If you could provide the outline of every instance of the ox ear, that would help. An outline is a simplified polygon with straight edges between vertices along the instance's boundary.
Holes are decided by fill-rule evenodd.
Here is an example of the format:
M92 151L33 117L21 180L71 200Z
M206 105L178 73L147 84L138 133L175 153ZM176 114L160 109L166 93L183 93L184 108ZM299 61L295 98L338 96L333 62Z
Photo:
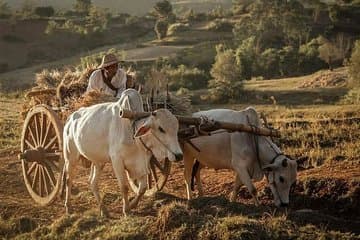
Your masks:
M136 132L134 136L135 138L140 137L145 135L149 132L151 128L150 125L146 124L143 124Z

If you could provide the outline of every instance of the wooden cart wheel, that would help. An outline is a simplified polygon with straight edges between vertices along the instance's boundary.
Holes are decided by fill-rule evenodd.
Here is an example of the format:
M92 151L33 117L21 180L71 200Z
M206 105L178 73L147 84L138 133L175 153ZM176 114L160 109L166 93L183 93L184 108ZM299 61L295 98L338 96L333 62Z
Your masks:
M31 109L28 113L24 123L21 140L21 153L19 156L22 162L22 166L24 179L27 189L33 199L41 205L46 205L50 203L55 199L60 187L62 179L62 171L64 163L62 155L62 141L63 125L62 123L54 111L49 107L45 105L38 105Z
M148 176L148 189L146 193L148 195L154 194L155 192L160 191L161 191L165 184L169 175L171 167L171 162L167 158L163 160L159 161L154 157L152 157L150 161L150 173Z

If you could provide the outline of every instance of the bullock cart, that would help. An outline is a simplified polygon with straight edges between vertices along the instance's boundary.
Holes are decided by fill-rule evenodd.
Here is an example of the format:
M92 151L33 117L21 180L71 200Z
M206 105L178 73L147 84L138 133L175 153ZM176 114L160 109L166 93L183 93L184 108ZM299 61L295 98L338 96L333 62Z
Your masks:
M22 165L22 170L25 184L28 191L34 201L41 205L47 205L54 201L63 186L62 172L64 166L62 137L64 122L61 115L64 110L64 107L54 107L52 103L44 104L39 103L33 106L27 113L24 122L21 138L21 152L19 155ZM279 133L273 129L263 128L258 128L248 125L213 121L209 119L180 116L177 116L181 127L178 133L180 143L204 135L209 135L213 131L221 129L228 131L241 131L248 132L259 135L273 136L278 137ZM150 167L150 173L148 177L148 194L160 190L164 187L170 172L171 165L168 159L160 161L152 157ZM134 112L123 110L122 117L134 120L149 116L152 112ZM160 107L168 107L171 109L169 102L157 103L151 102L150 107L148 102L144 109L153 110ZM40 90L42 94L46 94L55 95L57 90L51 89ZM38 91L33 91L27 94L29 101L34 99L38 95ZM90 166L89 162L83 164Z

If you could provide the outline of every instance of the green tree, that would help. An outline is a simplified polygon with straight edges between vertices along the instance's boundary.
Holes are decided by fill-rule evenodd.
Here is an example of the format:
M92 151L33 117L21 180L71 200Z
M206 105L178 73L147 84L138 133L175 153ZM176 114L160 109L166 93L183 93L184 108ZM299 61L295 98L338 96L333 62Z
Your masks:
M44 7L36 7L34 11L35 14L41 17L50 17L54 15L55 13L55 11L53 7L51 6L46 6Z
M24 0L22 3L21 8L21 12L22 18L28 18L32 16L34 12L34 2L31 0Z
M157 2L153 8L153 10L154 14L158 17L156 18L167 19L172 15L173 15L173 9L171 3L167 0L164 0Z
M88 28L90 32L102 32L106 30L107 28L108 23L111 16L107 11L101 8L95 6L91 6L89 10L88 14L86 17L86 28Z
M154 28L157 35L157 38L160 40L166 37L169 24L167 20L161 19L159 19L156 21L155 28Z
M331 70L333 70L333 63L336 61L341 60L342 54L341 50L331 41L323 37L319 37L318 40L319 44L320 42L319 51L319 58L321 59L328 64L328 68Z
M91 8L92 4L91 0L76 0L75 5L74 3L74 7L75 11L82 15L87 15L89 12Z
M271 78L279 75L279 65L280 59L279 54L277 49L272 48L268 48L260 55L259 62L259 66L261 69L261 75L266 78L269 79Z
M298 49L297 49L292 46L285 46L278 52L279 54L279 71L281 76L297 75L299 68L299 62Z
M11 10L8 4L8 3L3 0L0 0L0 18L6 18L10 17L11 14Z
M305 44L301 45L298 51L299 53L299 72L306 74L312 73L327 66L326 63L319 58L319 44L317 39L312 39L312 40Z
M351 80L352 85L355 87L360 87L360 40L357 40L353 49L350 60L349 61L349 73Z
M220 102L225 102L229 100L234 101L240 97L242 89L242 81L243 79L241 73L241 63L239 63L232 49L227 49L224 45L220 44L216 46L216 50L217 54L215 58L215 63L214 63L210 72L213 79L209 81L209 87L210 97L213 101Z
M253 0L232 0L232 10L233 14L237 15L238 14L242 14L246 13L248 8L253 2Z
M252 36L255 36L257 52L258 53L268 48L280 48L285 45L291 45L298 46L302 43L305 42L310 31L309 24L310 16L304 14L305 10L301 4L296 1L264 0L256 0L248 6L249 13L242 17L235 27L233 32L236 41L240 44L244 40Z
M167 31L169 24L174 23L176 18L175 14L173 13L173 9L171 3L167 0L164 0L157 2L153 8L152 12L157 18L156 24L154 29L156 33L159 40L165 38L167 33Z
M236 56L237 62L241 64L242 71L242 75L244 79L251 79L251 78L254 74L256 70L256 62L257 58L256 49L255 37L254 36L244 40L240 46L236 49Z
M208 78L204 71L197 68L193 68L185 66L186 65L181 64L175 68L168 66L163 67L161 71L162 72L168 77L170 90L177 90L181 88L191 89L192 90L206 87L207 82Z

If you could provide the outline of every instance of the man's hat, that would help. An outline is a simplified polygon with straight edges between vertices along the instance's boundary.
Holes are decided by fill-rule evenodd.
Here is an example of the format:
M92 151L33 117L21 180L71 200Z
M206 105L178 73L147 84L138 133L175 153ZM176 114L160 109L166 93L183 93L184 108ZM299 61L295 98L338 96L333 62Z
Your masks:
M119 63L119 61L115 55L111 53L109 54L107 54L103 56L102 61L98 68L100 69L103 68Z

